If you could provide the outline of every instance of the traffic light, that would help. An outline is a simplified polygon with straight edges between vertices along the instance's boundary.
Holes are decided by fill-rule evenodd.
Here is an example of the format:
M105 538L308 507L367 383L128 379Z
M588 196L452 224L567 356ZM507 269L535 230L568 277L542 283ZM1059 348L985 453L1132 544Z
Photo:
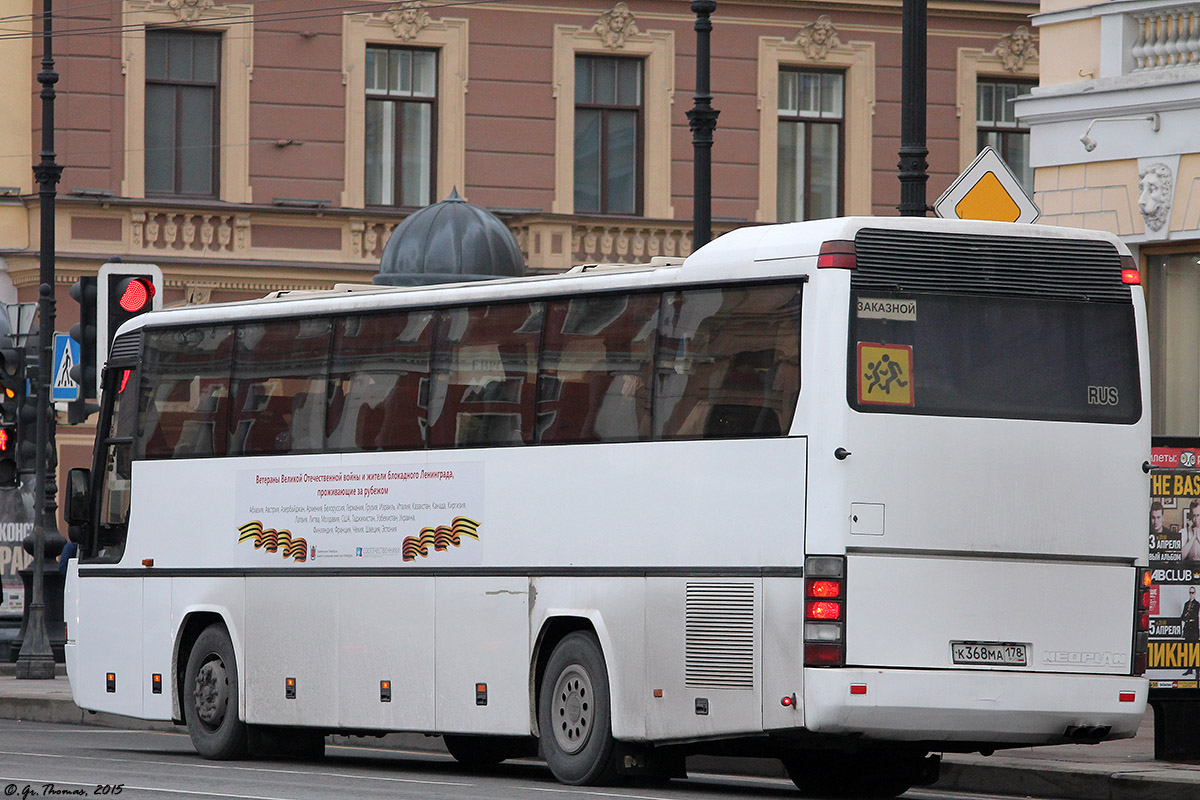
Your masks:
M16 487L19 483L18 466L16 457L19 410L24 398L25 367L23 350L12 346L10 338L6 336L0 349L0 487L7 488Z
M99 375L115 334L120 325L137 316L162 307L162 273L158 266L150 264L109 263L102 266L98 273L97 302L97 362L96 375Z
M24 373L29 383L23 382L18 396L19 400L16 429L16 442L14 451L19 471L32 474L36 469L37 446L38 390L38 352L35 344L30 344L27 349L20 351L25 366Z
M70 368L70 376L79 386L79 397L68 404L68 423L81 424L99 407L86 401L97 397L98 358L97 353L97 277L83 276L71 288L70 295L79 305L79 322L71 327L69 334L72 339L79 343L80 351L79 360Z

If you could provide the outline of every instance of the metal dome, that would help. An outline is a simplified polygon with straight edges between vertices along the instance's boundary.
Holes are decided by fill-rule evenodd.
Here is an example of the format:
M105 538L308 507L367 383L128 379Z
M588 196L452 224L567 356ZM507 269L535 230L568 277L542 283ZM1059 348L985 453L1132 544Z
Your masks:
M515 237L495 215L462 199L454 188L446 199L416 211L399 224L390 237L382 253L380 269L373 282L380 285L407 286L524 276L525 264Z

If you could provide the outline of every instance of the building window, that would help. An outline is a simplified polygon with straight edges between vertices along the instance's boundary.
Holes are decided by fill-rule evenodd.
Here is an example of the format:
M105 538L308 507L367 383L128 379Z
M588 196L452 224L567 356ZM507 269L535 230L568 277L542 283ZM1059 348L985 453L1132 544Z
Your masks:
M217 34L156 30L148 30L146 34L145 147L145 187L147 193L211 196L218 194L218 142L220 51L221 36Z
M643 80L642 62L638 59L591 56L576 56L575 66L574 206L577 213L639 214L641 205L640 177Z
M778 111L777 218L780 222L817 219L840 216L842 207L844 100L844 76L840 73L786 69L779 72Z
M1033 171L1029 162L1029 129L1020 125L1017 120L1013 101L1016 97L1029 93L1033 84L1022 82L990 80L979 80L977 84L976 153L990 145L1003 159L1020 182L1028 195L1033 197Z
M434 185L434 133L436 121L437 81L437 52L429 50L371 47L366 51L366 153L365 202L370 205L395 205L407 207L422 207L432 202L431 192Z

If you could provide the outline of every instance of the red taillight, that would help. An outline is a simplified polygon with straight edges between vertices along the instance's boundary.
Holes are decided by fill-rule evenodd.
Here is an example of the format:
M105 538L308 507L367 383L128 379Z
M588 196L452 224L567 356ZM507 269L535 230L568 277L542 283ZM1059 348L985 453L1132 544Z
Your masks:
M805 618L809 620L839 620L841 617L841 604L836 602L816 601L806 601Z
M1148 663L1149 641L1149 632L1151 628L1151 614L1152 602L1151 593L1153 582L1152 571L1147 568L1139 568L1135 590L1134 626L1133 635L1133 654L1131 674L1135 676L1143 675L1146 671Z
M839 667L845 664L845 558L841 556L810 556L805 560L804 662L807 667Z
M1129 285L1140 285L1140 273L1135 260L1130 256L1124 255L1120 257L1122 283Z
M822 243L819 253L817 264L818 268L831 268L852 269L856 268L856 253L854 241L838 240L832 240Z
M839 581L833 580L810 579L807 580L806 589L806 595L811 598L839 598L841 594L841 585Z
M842 645L806 642L804 646L805 666L843 666Z

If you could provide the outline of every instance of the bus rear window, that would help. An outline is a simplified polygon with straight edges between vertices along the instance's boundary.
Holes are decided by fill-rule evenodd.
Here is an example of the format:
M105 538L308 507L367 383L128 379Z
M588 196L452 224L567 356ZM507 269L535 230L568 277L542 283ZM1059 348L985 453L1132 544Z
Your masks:
M1119 423L1136 423L1142 412L1133 306L1129 303L1095 302L860 290L851 299L848 400L859 411L933 415Z

